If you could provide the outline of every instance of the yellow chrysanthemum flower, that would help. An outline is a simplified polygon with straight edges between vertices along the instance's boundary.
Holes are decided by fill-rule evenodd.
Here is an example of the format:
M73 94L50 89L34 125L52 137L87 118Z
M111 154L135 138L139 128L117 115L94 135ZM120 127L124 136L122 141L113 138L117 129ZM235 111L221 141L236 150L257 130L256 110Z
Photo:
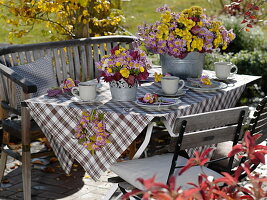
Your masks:
M112 73L112 68L107 68L107 71L110 73Z
M116 62L115 65L116 66L120 66L122 64L120 62Z
M121 75L125 78L128 78L130 74L130 71L126 68L122 68L120 71Z
M117 56L120 54L120 50L116 50L115 53L116 57Z
M170 21L172 17L170 11L167 11L161 15L162 21L163 23L167 23L170 22Z

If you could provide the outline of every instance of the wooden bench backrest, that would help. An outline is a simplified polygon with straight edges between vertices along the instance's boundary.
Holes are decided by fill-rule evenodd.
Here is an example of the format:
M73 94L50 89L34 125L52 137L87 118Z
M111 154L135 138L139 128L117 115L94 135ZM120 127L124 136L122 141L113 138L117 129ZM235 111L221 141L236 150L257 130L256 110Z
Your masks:
M86 81L97 77L98 71L95 66L95 62L99 61L103 55L109 54L112 48L118 45L131 48L136 37L130 36L100 36L102 37L97 37L54 42L50 42L35 44L16 45L0 48L0 63L12 68L14 66L30 63L48 54L52 56L53 67L57 80L59 86L66 78L70 77L75 80ZM1 94L0 100L3 100L9 103L12 107L16 107L16 85L8 79L0 77L0 79L4 79L3 83L0 88Z

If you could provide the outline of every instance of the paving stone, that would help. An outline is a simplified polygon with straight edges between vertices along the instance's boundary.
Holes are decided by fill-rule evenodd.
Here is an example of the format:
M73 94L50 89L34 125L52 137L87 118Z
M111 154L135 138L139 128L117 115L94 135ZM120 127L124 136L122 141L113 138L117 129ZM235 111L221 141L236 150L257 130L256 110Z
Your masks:
M52 192L50 191L45 191L47 192L43 192L38 195L38 197L49 199L55 199L65 197L61 194L57 193L57 191Z
M5 190L7 191L1 191L0 189L0 194L1 198L0 199L3 198L8 197L15 194L16 193L18 192L13 191L9 191Z
M18 199L19 200L23 199L23 192L17 192L16 194L9 196L9 198L14 199Z
M32 200L48 200L48 198L38 197L32 197Z

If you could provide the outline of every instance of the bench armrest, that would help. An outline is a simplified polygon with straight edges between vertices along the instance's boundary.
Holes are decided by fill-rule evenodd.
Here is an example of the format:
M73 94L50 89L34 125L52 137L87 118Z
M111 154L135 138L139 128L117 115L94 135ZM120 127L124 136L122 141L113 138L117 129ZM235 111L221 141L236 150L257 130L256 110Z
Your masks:
M37 86L25 78L20 75L10 68L2 64L0 64L0 73L1 73L8 78L17 84L22 87L24 93L28 94L29 93L35 93L37 90Z

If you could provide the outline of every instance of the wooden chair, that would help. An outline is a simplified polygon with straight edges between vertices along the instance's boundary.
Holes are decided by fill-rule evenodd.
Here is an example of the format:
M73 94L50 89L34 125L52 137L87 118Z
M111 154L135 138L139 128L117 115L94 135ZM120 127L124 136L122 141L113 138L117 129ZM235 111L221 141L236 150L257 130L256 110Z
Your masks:
M259 133L263 135L257 140L257 144L261 143L266 140L267 136L267 97L265 96L261 102L257 106L252 118L249 123L249 125L248 130L252 133L250 134L255 134ZM230 142L224 142L219 144L218 144L216 149L213 154L212 159L216 159L223 156L227 156L228 152L230 151L232 147L232 143ZM216 170L219 171L226 171L227 169L227 164L226 160L216 162L216 166L215 164L210 165L211 168ZM234 159L234 163L235 167L239 162L239 159ZM253 166L252 170L256 168L258 166ZM238 138L242 140L242 137ZM242 135L243 137L243 132Z
M30 137L34 135L40 136L40 128L36 125L34 121L30 120L30 115L26 108L20 106L20 102L31 97L38 92L39 88L33 81L24 77L14 70L16 66L23 67L31 65L35 67L36 63L45 58L50 58L52 74L58 87L65 79L70 77L74 80L84 81L96 78L98 74L95 63L100 60L102 56L109 54L112 48L118 45L125 47L127 46L132 47L133 43L136 38L131 36L105 36L101 37L78 39L65 41L51 42L36 44L14 45L6 47L0 49L0 89L1 97L0 116L3 126L3 136L0 171L0 181L3 176L7 155L11 153L8 149L10 134L13 134L22 139L22 156L12 153L13 157L22 161L23 169L23 181L24 199L30 200L31 186L30 182L31 178L29 165L31 156L30 151L30 140L37 137ZM21 98L16 94L21 92ZM15 117L10 114L15 114Z
M256 108L255 113L254 111L253 117L250 122L249 130L251 131L251 134L262 134L262 135L257 141L258 144L266 140L267 138L267 97L266 95Z
M161 182L166 183L171 175L176 175L176 186L182 186L185 190L191 186L185 183L191 182L196 183L198 182L198 174L202 173L199 166L193 167L180 176L177 176L177 167L179 168L185 165L188 160L184 157L179 155L179 151L190 148L214 144L226 141L233 141L233 146L237 143L241 131L242 123L248 111L248 107L244 106L240 107L227 109L180 117L176 119L175 125L173 131L178 137L174 153L169 153L146 158L126 161L114 164L109 168L127 182L134 186L136 188L143 190L143 187L136 179L140 177L146 179L150 178L156 175L156 182ZM214 176L216 178L221 177L220 174L204 166L204 172L208 175ZM228 170L230 173L233 160L233 158L230 158L228 166ZM228 158L226 157L209 162L216 162L222 159Z

